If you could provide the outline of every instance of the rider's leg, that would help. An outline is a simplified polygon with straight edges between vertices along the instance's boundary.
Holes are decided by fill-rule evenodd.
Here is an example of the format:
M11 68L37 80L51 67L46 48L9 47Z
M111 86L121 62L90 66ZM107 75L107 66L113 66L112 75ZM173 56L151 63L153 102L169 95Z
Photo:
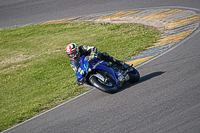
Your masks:
M108 54L109 53L104 52L102 53L98 52L98 58L100 58L102 60L109 61L115 63L120 66L122 66L126 63L123 61L121 61L116 59Z

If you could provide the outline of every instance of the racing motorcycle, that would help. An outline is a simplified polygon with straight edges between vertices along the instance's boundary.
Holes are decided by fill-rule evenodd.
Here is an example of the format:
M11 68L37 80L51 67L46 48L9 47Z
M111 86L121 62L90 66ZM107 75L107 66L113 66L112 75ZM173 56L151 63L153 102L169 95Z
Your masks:
M123 84L124 84L128 82L133 83L139 81L140 77L140 75L138 71L133 67L127 64L126 64L122 67L117 65L114 63L108 62L103 60L99 60L96 56L94 59L90 60L89 61L89 56L83 56L81 57L80 58L80 65L76 73L77 81L81 84L85 83L89 85L91 85L104 92L109 93L115 93L119 90L117 89L123 86Z

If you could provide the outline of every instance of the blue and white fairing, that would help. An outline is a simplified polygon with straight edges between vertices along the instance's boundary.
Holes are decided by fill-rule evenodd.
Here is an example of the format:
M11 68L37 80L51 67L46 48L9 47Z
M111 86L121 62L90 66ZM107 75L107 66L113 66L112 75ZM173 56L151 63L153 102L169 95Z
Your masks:
M88 62L88 60L84 60L85 58L85 56L81 56L83 57L80 57L80 65L78 69L75 73L77 77L77 81L79 82L83 80L85 77L83 75L87 73L88 73L89 60Z
M76 73L77 77L77 81L79 82L83 81L84 77L85 79L84 75L93 70L102 70L107 72L110 73L114 80L116 85L120 84L119 83L118 79L117 81L118 76L120 76L118 72L114 71L112 68L108 67L109 63L105 61L101 60L99 60L96 58L95 58L89 62L89 61L84 58L88 58L84 56L81 57L80 58L80 66L77 71Z

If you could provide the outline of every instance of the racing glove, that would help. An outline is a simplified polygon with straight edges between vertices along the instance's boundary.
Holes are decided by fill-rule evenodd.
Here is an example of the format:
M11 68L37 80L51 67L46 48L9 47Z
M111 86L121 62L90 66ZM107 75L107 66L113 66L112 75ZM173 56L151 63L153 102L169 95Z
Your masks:
M89 60L87 61L89 61L95 58L96 56L97 58L97 54L93 52L92 52L89 57Z

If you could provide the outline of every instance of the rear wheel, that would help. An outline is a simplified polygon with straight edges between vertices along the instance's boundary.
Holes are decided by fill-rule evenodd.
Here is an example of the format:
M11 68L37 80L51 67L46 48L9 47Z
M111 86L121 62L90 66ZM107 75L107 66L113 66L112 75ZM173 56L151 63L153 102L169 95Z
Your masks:
M129 81L130 83L134 83L139 81L140 77L140 75L138 71L134 68L133 67L133 71L129 72L128 74L130 78Z
M102 81L102 80L95 76L91 76L89 80L92 85L94 86L98 89L104 92L111 93L116 93L118 89L116 85L110 81L106 82Z

